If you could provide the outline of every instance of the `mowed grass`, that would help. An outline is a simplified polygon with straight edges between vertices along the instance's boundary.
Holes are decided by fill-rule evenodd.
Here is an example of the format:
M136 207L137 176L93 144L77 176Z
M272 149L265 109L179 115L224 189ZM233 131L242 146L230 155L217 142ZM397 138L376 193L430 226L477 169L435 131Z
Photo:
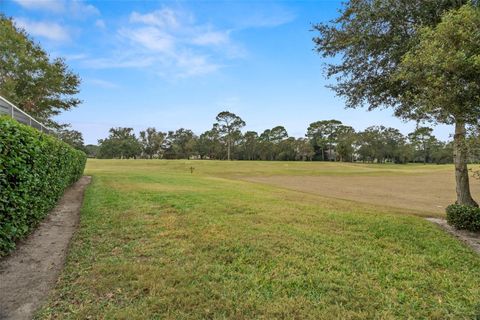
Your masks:
M376 175L413 174L420 171L453 169L449 166L349 165L345 164L313 163L132 160L88 160L86 173L93 176L93 181L86 193L79 230L70 249L65 269L48 303L38 314L36 318L111 319L413 319L470 319L480 315L480 258L459 241L420 217L389 211L377 206L341 200L233 179L245 175L303 175L365 173Z

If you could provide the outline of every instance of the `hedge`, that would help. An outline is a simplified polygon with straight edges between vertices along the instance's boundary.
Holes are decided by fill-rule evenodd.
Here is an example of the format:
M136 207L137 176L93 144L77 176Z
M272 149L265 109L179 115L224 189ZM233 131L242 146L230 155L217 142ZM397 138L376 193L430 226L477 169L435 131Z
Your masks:
M28 234L30 230L42 220L55 205L67 187L76 181L82 176L86 160L86 155L54 137L22 124L8 117L0 117L0 256L4 256L15 247L15 242Z
M446 210L447 216L447 222L451 225L458 229L468 230L474 232L480 231L480 208L471 206L460 205L456 204L453 204L448 206Z

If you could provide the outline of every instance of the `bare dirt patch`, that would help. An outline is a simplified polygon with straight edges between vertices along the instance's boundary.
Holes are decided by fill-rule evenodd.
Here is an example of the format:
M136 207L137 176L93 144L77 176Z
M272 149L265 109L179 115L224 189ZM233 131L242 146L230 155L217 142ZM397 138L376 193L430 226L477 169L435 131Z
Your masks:
M446 206L455 202L455 184L453 172L438 172L429 174L388 176L288 176L250 177L243 177L242 180L268 184L304 192L330 197L350 200L377 205L392 207L410 210L414 213L426 216L442 216ZM480 194L480 185L478 181L472 180L471 185L474 196Z
M9 256L0 261L0 319L30 319L36 310L47 297L49 291L53 286L64 264L65 258L70 240L78 224L80 209L82 205L85 187L90 183L91 177L84 176L67 190L55 208L27 239L18 244L17 249Z

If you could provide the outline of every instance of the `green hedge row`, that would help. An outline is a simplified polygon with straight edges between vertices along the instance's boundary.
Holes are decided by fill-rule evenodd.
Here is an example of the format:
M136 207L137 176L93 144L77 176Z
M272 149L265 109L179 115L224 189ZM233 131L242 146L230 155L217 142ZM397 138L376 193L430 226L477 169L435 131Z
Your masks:
M7 117L0 117L0 256L5 255L15 247L15 242L28 234L31 229L43 219L54 206L67 187L76 181L82 176L86 160L86 156L83 152L76 150L56 138L24 125Z

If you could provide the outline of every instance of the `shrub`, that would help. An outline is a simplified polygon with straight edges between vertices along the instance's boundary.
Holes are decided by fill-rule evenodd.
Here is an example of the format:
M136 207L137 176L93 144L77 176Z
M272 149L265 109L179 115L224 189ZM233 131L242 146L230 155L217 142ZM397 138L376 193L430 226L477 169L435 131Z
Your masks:
M475 232L480 230L480 208L471 206L460 205L456 204L452 204L446 208L447 218L447 222L451 225L458 229L463 229Z
M74 149L65 143L51 136L19 123L15 120L5 117L0 117L0 256L5 255L15 247L15 242L28 234L31 229L43 219L54 206L66 188L82 176L87 156L82 152Z

